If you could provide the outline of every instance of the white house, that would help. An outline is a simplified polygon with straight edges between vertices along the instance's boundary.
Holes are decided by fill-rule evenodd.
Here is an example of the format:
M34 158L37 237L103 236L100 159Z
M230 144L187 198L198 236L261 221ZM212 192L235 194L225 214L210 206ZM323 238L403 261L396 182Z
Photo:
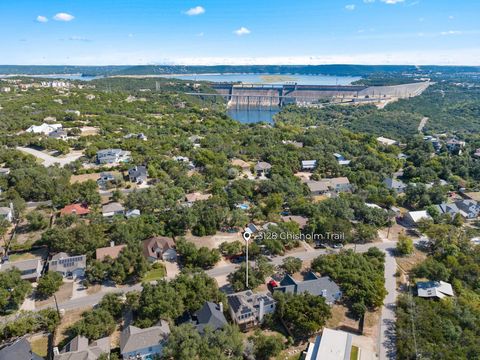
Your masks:
M11 223L12 221L13 223L14 216L14 212L13 205L11 202L9 207L0 207L0 219L2 219L6 220Z
M116 215L125 215L125 210L124 206L117 202L114 202L107 204L102 207L102 213L103 217L107 218L112 217Z
M426 282L419 282L415 285L417 285L417 296L425 298L433 298L442 299L446 297L450 297L454 296L454 293L451 284L446 282L440 281L428 281Z
M419 211L410 211L405 215L404 219L407 224L411 226L415 226L421 220L430 220L431 218L427 211L426 210L423 210Z
M316 168L317 164L317 160L304 160L301 162L302 170L312 170Z
M53 256L49 263L49 271L56 272L60 273L63 277L66 277L76 279L84 276L86 267L86 255L73 256L69 256L67 253L62 252Z
M43 124L38 126L34 125L30 126L26 131L27 132L37 134L41 134L48 135L53 132L57 130L62 128L62 124L52 124L43 123Z
M310 343L305 356L305 360L351 360L352 342L353 336L345 331L333 330L328 328L324 328L321 336L317 336L315 343Z

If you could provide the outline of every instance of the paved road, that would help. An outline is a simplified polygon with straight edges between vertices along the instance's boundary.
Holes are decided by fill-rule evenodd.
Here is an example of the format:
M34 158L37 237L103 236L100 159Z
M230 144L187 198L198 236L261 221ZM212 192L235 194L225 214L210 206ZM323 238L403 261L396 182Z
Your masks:
M423 129L429 119L428 117L423 117L418 127L418 131L421 132L422 132Z
M68 154L63 156L55 157L41 151L32 148L26 147L17 147L16 149L26 153L30 154L43 161L42 165L43 164L46 168L52 166L57 163L62 167L70 163L75 161L83 156L83 152L79 151L74 151Z

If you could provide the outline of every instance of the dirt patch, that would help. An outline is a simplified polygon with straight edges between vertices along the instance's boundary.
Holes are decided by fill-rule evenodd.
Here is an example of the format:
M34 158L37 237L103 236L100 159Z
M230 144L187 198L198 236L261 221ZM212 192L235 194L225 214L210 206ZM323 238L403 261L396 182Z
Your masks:
M408 256L400 257L396 257L396 261L399 267L402 271L407 273L411 271L411 269L425 260L427 256L425 253L417 249L416 248L414 252L412 255Z
M56 330L54 342L56 346L64 340L67 336L66 332L68 328L76 322L81 319L81 315L92 307L86 307L84 308L80 308L72 310L66 312L62 318L60 323Z
M84 137L85 136L91 136L98 135L100 131L100 129L96 127L89 126L85 126L80 128L81 132L80 136Z
M218 248L222 242L233 242L237 240L243 241L243 239L240 232L235 233L231 233L219 232L212 236L208 236L198 237L193 235L189 232L185 237L186 240L194 243L198 247L204 246L210 249Z
M31 337L29 340L32 350L34 353L43 357L46 357L48 352L48 335L46 334L39 334Z
M68 300L72 297L73 286L73 282L66 282L68 283L63 283L59 289L55 294L58 303L60 303L64 302ZM44 300L39 300L35 301L35 304L36 308L41 308L54 303L54 299L53 296L49 298Z
M97 284L95 285L90 285L86 290L88 295L92 295L99 292L101 289L102 288L101 285Z

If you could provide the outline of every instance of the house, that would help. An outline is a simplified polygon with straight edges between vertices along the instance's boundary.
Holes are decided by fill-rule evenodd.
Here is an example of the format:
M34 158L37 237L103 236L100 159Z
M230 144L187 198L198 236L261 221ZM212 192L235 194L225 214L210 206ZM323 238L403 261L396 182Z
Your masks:
M282 140L282 143L286 145L292 145L294 147L299 148L303 148L304 144L302 142L287 140Z
M14 268L19 270L21 273L21 278L24 280L33 281L37 281L41 274L42 268L43 268L41 259L35 258L36 259L22 260L24 261L8 262L9 261L0 264L0 271L6 271L10 270Z
M288 215L284 216L281 216L282 221L285 222L294 222L298 225L300 229L304 229L308 223L308 218L302 216L294 215Z
M108 257L113 260L117 258L121 252L126 246L125 244L117 245L112 241L108 247L97 248L96 251L96 259L100 261L104 260Z
M302 170L312 170L316 168L317 164L317 160L304 160L302 161L301 162Z
M68 136L67 132L61 128L59 128L48 134L49 137L51 138L63 140L67 140Z
M143 329L130 325L122 331L120 338L120 352L124 360L150 360L156 355L160 357L166 342L170 333L168 322L161 320L159 325Z
M0 219L5 220L6 220L11 223L14 219L14 212L13 205L11 202L9 207L0 207Z
M274 287L274 291L280 291L285 293L300 294L306 292L312 295L324 297L327 304L332 304L341 299L342 293L338 285L328 276L318 277L314 272L308 272L303 281L298 281L288 274L282 279L278 287Z
M461 152L465 145L466 144L465 141L461 141L454 138L447 140L446 144L447 150L451 153L456 153L461 154Z
M348 178L346 177L336 177L338 178L324 179L325 180L329 180L330 184L329 186L336 192L347 192L351 190L351 185Z
M140 216L141 214L140 210L138 209L131 209L126 211L125 216L127 218L135 218Z
M203 194L199 192L193 192L195 193L190 193L185 195L185 200L189 205L193 205L193 203L197 201L202 201L207 200L213 195L209 194Z
M328 192L337 192L335 193L343 192L347 192L351 190L351 185L347 177L336 177L338 178L322 179L318 181L312 180L305 182L314 196L320 195L324 194Z
M480 158L480 148L476 149L475 153L473 155L474 157L479 158Z
M465 219L474 219L479 216L480 211L480 207L476 201L472 200L460 200L452 203L444 203L436 206L437 210L442 214L449 214L452 218L459 214Z
M29 133L40 134L48 135L58 129L62 129L62 124L52 124L42 123L44 124L38 126L34 125L30 126L28 129L24 130Z
M147 183L148 173L146 166L134 166L128 170L128 174L130 182L136 183L139 184Z
M240 167L243 171L247 171L250 170L250 164L247 162L243 160L239 159L232 159L231 161L231 165L233 166Z
M305 182L308 187L312 195L315 196L321 195L326 193L329 192L329 186L328 182L323 181L319 181L312 180Z
M6 168L0 167L0 176L6 176L10 174L10 168Z
M351 161L350 160L346 160L343 155L342 155L338 153L335 153L333 154L337 161L339 165L349 165Z
M377 139L376 140L381 144L385 146L397 145L398 143L398 141L384 137L377 137Z
M67 205L59 211L61 216L70 215L84 216L89 214L91 212L86 204L70 204L72 205Z
M125 163L130 161L131 159L131 155L130 151L126 151L119 149L104 149L106 150L101 150L97 152L97 160L98 164L110 164Z
M242 331L246 331L262 323L266 314L270 314L274 312L276 307L276 302L270 293L254 293L248 289L247 291L236 293L228 296L229 310L231 318L239 327Z
M453 290L451 284L441 281L428 281L424 282L417 282L416 287L417 285L417 296L425 298L431 298L442 299L446 297L450 297L454 296Z
M102 172L97 180L97 184L102 188L105 188L109 182L110 183L115 182L116 180L115 176L111 173L107 172Z
M0 360L43 360L43 358L33 352L30 344L25 337L23 337L8 343L0 348Z
M420 220L431 220L430 216L426 210L422 210L420 211L411 211L407 212L404 217L404 221L410 226L416 226Z
M186 164L187 168L190 170L196 169L194 163L187 157L181 156L177 156L173 158L177 162Z
M151 262L158 260L171 261L176 261L177 257L177 253L175 249L175 244L172 238L164 237L157 236L143 241L144 256Z
M226 319L223 312L223 304L221 303L218 304L208 301L203 304L202 308L195 312L192 318L193 323L198 331L202 334L207 326L214 331L224 328L227 323Z
M272 165L266 162L260 161L254 166L254 170L258 177L259 176L265 176L269 174L271 170Z
M107 218L112 217L118 215L124 216L125 214L125 209L123 205L117 202L112 202L102 206L102 215Z
M316 337L315 343L310 343L304 358L306 360L349 360L354 359L351 357L352 349L352 335L344 331L334 330L328 328L324 328L321 336Z
M61 252L53 256L49 263L49 271L61 273L60 274L64 277L76 279L84 276L86 267L86 255L70 256L63 252Z
M110 354L110 337L105 337L92 342L89 345L89 340L83 336L79 335L75 337L59 352L57 347L52 350L54 355L53 360L74 360L78 359L85 360L95 360L99 359L102 354Z
M392 178L385 178L383 182L389 190L393 190L395 193L400 194L404 193L407 187L407 184L406 184L400 180Z
M135 138L140 140L147 141L148 139L146 135L142 133L137 134L133 133L130 133L126 135L125 134L124 139L128 139Z

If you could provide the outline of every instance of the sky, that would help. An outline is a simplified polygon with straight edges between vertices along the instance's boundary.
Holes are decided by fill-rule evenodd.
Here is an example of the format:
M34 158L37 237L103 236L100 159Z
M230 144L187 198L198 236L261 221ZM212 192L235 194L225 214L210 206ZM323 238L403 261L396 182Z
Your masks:
M223 64L348 64L480 65L480 0L197 0L0 0L0 64L27 65L115 65L160 64L210 65Z

